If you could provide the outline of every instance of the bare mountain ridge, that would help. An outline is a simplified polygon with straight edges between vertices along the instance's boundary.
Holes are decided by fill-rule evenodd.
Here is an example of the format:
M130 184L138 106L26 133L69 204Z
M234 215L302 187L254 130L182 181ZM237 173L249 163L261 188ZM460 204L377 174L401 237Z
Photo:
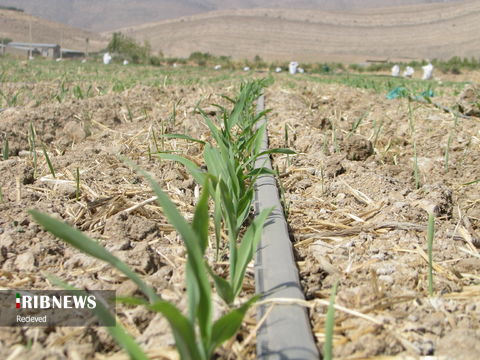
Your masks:
M190 16L186 16L155 22L146 23L134 26L128 26L103 33L108 34L118 31L122 32L126 31L133 32L161 25L218 18L231 16L236 17L274 18L287 21L350 27L373 27L378 26L383 27L420 25L438 23L456 19L460 21L467 15L478 15L479 8L470 1L463 1L461 5L448 3L432 5L420 5L358 10L354 12L326 11L299 9L258 8L254 9L220 10Z
M224 10L121 29L121 31L141 41L149 40L153 49L161 49L166 56L184 57L195 51L201 51L219 55L229 55L235 58L253 58L256 54L268 60L288 60L294 58L304 61L363 61L367 58L389 58L402 59L425 58L449 58L453 56L478 56L480 52L480 1L465 1L456 3L432 4L378 9L353 13L282 9Z
M73 26L94 31L107 31L115 29L184 16L192 15L217 10L265 8L308 9L338 11L354 11L379 7L414 5L430 3L454 2L459 0L326 0L188 0L136 0L132 1L126 0L30 0L0 0L0 5L13 6L21 8L34 15Z
M222 10L135 26L124 27L120 30L140 41L149 40L154 51L162 50L166 56L185 57L195 50L220 55L229 55L237 59L252 58L257 54L268 60L290 60L294 58L300 61L316 62L321 61L363 61L368 58L410 59L415 58L449 58L453 56L480 56L480 1L464 1L452 3L415 5L344 12L282 9L256 9ZM3 10L0 14L0 37L8 37L18 41L29 41L28 23L32 23L32 41L61 43L65 47L83 50L85 46L85 38L90 38L90 50L98 50L106 46L110 33L103 36L39 18L23 13Z

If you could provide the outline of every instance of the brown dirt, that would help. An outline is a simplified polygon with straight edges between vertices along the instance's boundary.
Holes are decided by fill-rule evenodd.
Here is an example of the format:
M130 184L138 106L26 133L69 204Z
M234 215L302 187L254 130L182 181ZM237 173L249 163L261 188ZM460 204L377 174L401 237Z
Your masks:
M289 145L299 152L299 156L276 158L276 164L284 174L282 178L291 229L305 292L310 305L311 320L319 345L323 344L325 304L320 300L327 300L334 282L339 281L337 304L359 313L353 314L336 309L334 356L340 359L360 359L383 355L436 355L451 359L476 359L480 353L475 343L480 339L480 262L478 246L480 230L479 185L462 185L478 178L480 163L480 118L460 119L455 127L452 115L427 105L413 104L412 124L414 132L409 129L408 100L386 100L385 96L337 85L314 85L300 82L294 89L278 85L268 90L267 104L275 110L270 117L271 146ZM433 253L435 298L428 297L427 282L426 240L427 210L436 214L436 230ZM416 144L421 188L416 188L413 173L413 140ZM455 105L456 99L451 95L435 100L449 106ZM449 169L444 168L444 155L450 133ZM360 117L364 117L354 135L351 131L352 126ZM289 128L289 141L286 145L283 135L285 126Z
M299 81L293 85L283 74L267 92L267 106L275 109L269 116L271 146L291 146L299 155L274 159L281 172L291 229L305 292L310 305L312 326L320 348L323 343L325 306L332 284L339 279L337 304L358 313L336 311L335 356L344 359L368 358L378 355L442 355L454 359L477 359L480 334L480 261L474 244L480 232L479 184L462 185L478 178L480 163L479 118L459 119L456 127L452 116L428 105L413 104L412 135L406 99L390 101L367 90L359 90L337 85L322 85ZM234 87L225 88L168 86L161 88L138 86L125 92L63 102L35 104L0 112L0 132L9 134L12 157L0 163L0 184L5 202L0 204L0 288L54 289L44 276L51 273L79 288L116 290L118 295L139 295L131 282L108 266L82 254L49 235L33 222L26 210L36 208L63 219L90 235L140 273L164 298L185 307L184 276L185 252L179 238L154 202L130 212L124 211L154 195L145 180L117 158L117 154L132 159L152 174L186 216L191 217L194 201L194 182L179 164L148 158L148 148L155 149L152 133L177 132L207 138L207 129L193 110L199 98L204 105L221 102L218 93L233 93ZM18 358L45 359L124 358L104 328L0 328L0 359L16 353ZM142 309L117 306L118 320L138 339L149 355L162 359L174 359L173 342L165 320ZM219 351L219 358L253 358L255 339L248 336L256 321L252 312L240 334ZM427 297L426 231L427 209L436 213L434 298ZM27 137L30 121L36 128L38 145L45 143L60 182L52 179L42 153L38 152L38 168L35 174ZM200 146L168 139L164 148L181 150L200 162ZM421 187L416 190L413 175L413 138L416 143ZM81 199L75 200L75 168L81 169ZM451 134L449 170L444 169L444 150ZM453 94L436 100L450 106L458 102ZM178 102L176 124L169 121L173 104ZM250 272L244 291L251 293L253 280ZM351 125L364 116L355 134L350 134ZM288 145L283 142L285 125L289 127Z
M84 100L70 100L60 103L31 104L23 108L9 108L0 114L0 134L8 134L11 158L0 162L0 185L4 199L0 206L0 288L55 289L44 276L52 274L79 288L92 289L115 289L118 296L139 295L136 286L124 276L105 264L81 253L45 232L30 218L27 209L37 209L55 216L84 231L135 270L165 299L174 302L185 310L184 281L185 250L178 236L154 201L131 212L127 209L153 196L148 183L121 160L119 155L134 160L144 169L150 172L186 216L190 218L193 210L195 182L182 167L170 161L148 160L148 146L153 153L156 145L152 135L155 131L159 148L181 151L193 158L200 157L200 147L177 140L161 142L160 132L194 134L199 137L207 137L207 129L192 111L204 93L212 94L209 101L222 102L209 88L170 87L163 89L139 86L121 93L98 96ZM0 358L6 358L14 352L18 358L46 359L99 358L102 354L122 359L118 347L103 328L0 328ZM134 335L150 356L160 359L176 359L177 355L172 349L174 342L167 323L162 317L139 308L134 309L117 304L118 320ZM28 138L30 123L34 125L37 136L38 167L35 174ZM45 144L56 172L56 180L51 177L40 145ZM234 345L232 354L254 350L254 343ZM80 169L81 197L76 199L75 172ZM170 120L173 103L177 104L176 125ZM252 278L244 286L252 292ZM247 323L254 323L252 315L247 318Z

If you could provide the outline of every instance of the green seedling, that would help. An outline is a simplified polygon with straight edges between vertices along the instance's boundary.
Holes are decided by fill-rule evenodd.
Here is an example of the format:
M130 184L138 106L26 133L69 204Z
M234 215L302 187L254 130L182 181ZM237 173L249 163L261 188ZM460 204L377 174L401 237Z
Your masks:
M332 139L333 149L334 153L336 153L340 152L340 150L336 133L336 129L332 121Z
M32 338L28 338L27 342L25 346L26 351L29 352L31 350L33 342Z
M149 161L153 160L152 159L152 155L151 151L150 144L147 144L147 153Z
M104 323L115 323L115 326L111 327L107 327L107 330L117 343L127 352L131 359L138 360L148 360L147 356L132 336L129 335L124 328L120 325L118 321L114 321L114 315L110 313L108 309L100 302L98 302L94 310L95 315ZM80 290L64 282L55 276L49 275L44 276L54 285L67 290L75 290Z
M265 125L257 126L258 122L268 111L256 114L253 104L265 85L265 81L258 81L245 84L236 100L225 98L233 104L231 111L217 104L221 114L220 118L221 126L216 125L200 108L199 110L210 130L214 144L194 139L186 135L171 134L163 137L174 137L198 142L204 145L204 160L209 173L204 172L191 160L175 154L160 154L159 158L178 161L183 164L199 184L203 184L208 177L212 184L210 195L215 202L214 223L215 227L217 256L221 243L220 234L222 228L225 228L228 238L230 277L228 281L221 278L212 273L219 293L227 304L231 304L235 298L240 293L247 265L251 260L260 236L261 225L269 211L261 213L246 230L240 241L240 235L244 225L250 213L254 194L254 184L257 177L266 174L273 174L273 171L262 167L255 169L255 162L259 159L272 153L295 154L292 150L281 148L260 152L261 144L265 130Z
M288 127L286 123L284 126L284 145L286 149L289 145L289 136Z
M160 151L157 140L156 133L155 135L155 131L152 127L152 137L155 147L157 153L160 153Z
M143 280L122 261L113 255L104 248L81 232L54 218L36 211L29 211L36 221L54 235L87 254L108 263L131 279L147 297L148 301L137 299L135 303L144 305L149 309L163 314L168 321L172 330L181 359L202 360L207 360L212 358L217 347L235 334L240 326L246 312L258 297L254 297L241 306L230 310L216 321L213 320L213 304L210 283L208 277L209 267L205 262L204 255L208 242L208 192L209 182L205 182L201 197L196 207L194 217L191 224L179 213L175 206L154 180L147 173L137 168L148 180L158 198L158 202L167 218L181 236L188 253L186 269L188 308L188 317L171 303L161 300L153 289L142 281Z
M8 160L9 158L9 145L8 138L5 136L3 144L2 154L3 160Z
M168 138L183 139L188 141L200 143L200 144L205 145L206 143L207 142L197 139L193 138L187 135L181 134L163 134L162 137L164 138Z
M73 94L75 98L80 99L84 99L83 91L79 85L78 85L73 88Z
M323 165L320 170L321 181L321 185L322 197L325 193L325 173Z
M258 122L267 112L255 115L254 102L266 82L258 81L245 84L237 98L231 101L232 107L229 111L219 106L221 114L217 123L201 113L212 133L213 143L198 141L204 148L204 161L209 171L204 171L191 161L186 158L171 154L160 154L166 158L182 162L203 189L194 211L193 222L189 222L182 216L168 197L148 174L137 168L148 180L157 197L163 213L181 236L187 251L186 282L188 311L184 314L172 304L160 299L154 290L123 262L86 235L62 222L44 214L32 211L34 219L53 234L87 254L110 264L133 281L143 294L145 298L121 299L126 304L145 306L150 310L162 313L169 322L181 359L207 360L214 357L216 349L225 341L234 335L242 323L245 313L258 297L254 297L239 307L232 307L233 302L241 291L247 267L256 249L266 219L270 210L263 211L253 221L250 215L255 181L260 176L274 173L268 169L255 167L255 163L260 164L264 156L274 153L293 155L293 151L286 149L273 149L261 153L260 147L266 126L258 126ZM213 217L217 250L221 248L220 234L223 229L228 237L230 270L228 279L218 276L211 264L207 263L206 251L209 245L209 196L213 201ZM108 329L117 342L126 349L131 358L143 359L147 358L137 343L118 325ZM227 311L217 320L213 319L212 285L229 306ZM36 154L36 131L31 124L29 140L32 152ZM96 314L99 318L113 316L107 310ZM79 195L79 172L76 168L77 200ZM153 130L152 137L158 152L157 136ZM162 127L162 139L175 136L167 135ZM182 137L189 142L195 139Z
M428 246L428 266L429 270L428 275L428 286L429 296L433 297L434 293L433 280L433 248L434 230L435 218L433 213L429 213L428 224L427 240Z
M64 100L69 90L67 86L66 88L66 81L67 80L63 79L60 85L58 93L53 97L60 103Z
M271 213L272 209L267 209L262 211L247 228L239 243L240 235L237 227L241 221L242 213L240 218L235 218L235 208L230 198L222 192L226 190L224 184L218 183L216 194L220 194L220 204L216 203L216 206L221 206L222 213L222 217L227 224L229 239L229 249L230 277L228 281L212 273L218 291L220 296L227 304L231 304L241 291L245 275L246 269L252 259L261 238L264 223L269 214ZM216 230L220 228L220 223L215 223Z
M8 107L13 107L17 106L19 98L20 95L22 90L20 90L9 97L10 96L8 96L0 90L0 96L3 97Z
M0 203L3 203L4 201L3 192L1 186L0 187Z
M374 136L372 142L374 148L376 148L377 141L383 127L383 121L378 121L380 122L374 121Z
M169 119L171 129L173 129L175 128L176 120L176 115L177 111L176 109L179 104L180 104L181 100L181 99L177 101L179 102L174 103L173 106L173 110L171 115Z
M122 261L113 255L99 244L99 243L91 239L80 231L50 216L31 209L30 213L35 221L55 236L90 256L97 258L108 263L124 274L134 282L144 294L148 297L151 302L155 302L159 299L155 292L142 281L139 276L135 273Z
M124 84L121 80L117 80L113 86L112 89L113 92L121 92L125 91L126 88Z
M92 95L93 90L93 86L90 84L85 94L85 98L91 97Z
M80 199L80 174L78 166L76 169L76 201L79 201Z
M326 156L327 155L329 154L328 149L328 139L327 135L324 135L323 138L323 147L322 145L323 152Z
M414 166L413 166L415 185L416 189L418 189L421 187L420 178L420 173L418 165L418 162L417 153L415 140L413 144L414 156Z
M47 152L45 146L42 146L42 148L47 164L51 174L53 178L56 178L56 174L54 168Z
M133 112L132 112L130 107L129 104L126 104L128 117L129 121L132 122L133 120Z
M370 109L369 109L363 113L352 125L352 127L350 133L349 132L348 137L352 136L356 131L362 122L368 115L370 111Z
M186 273L187 277L187 292L189 308L189 318L185 317L177 310L170 305L170 317L164 314L170 322L172 330L175 326L171 323L180 319L184 323L181 336L183 342L190 341L195 338L195 327L191 324L189 328L185 326L188 322L197 324L199 333L198 344L192 344L180 352L182 358L203 359L210 359L219 345L236 333L246 312L256 299L256 296L240 307L231 311L216 321L212 320L213 308L210 285L207 274L213 273L203 258L208 245L208 228L209 224L208 207L209 189L211 185L207 178L204 183L202 193L196 207L192 223L188 224L165 193L161 190L159 186L148 174L139 170L148 180L158 198L159 203L170 222L182 237L187 250L188 257ZM218 278L214 277L215 282L218 287ZM180 343L177 338L177 348ZM220 294L221 289L217 288Z
M290 207L290 203L287 199L286 196L286 192L282 182L280 179L280 174L278 166L276 166L275 171L278 180L277 181L279 187L280 195L280 202L281 202L284 213L285 218L288 219Z
M480 183L480 179L478 179L476 180L462 184L462 185L466 186L468 185L472 185L478 183Z
M448 172L449 168L449 152L451 144L453 138L453 134L451 132L448 138L444 158L444 163L445 171Z
M161 152L164 152L165 150L165 140L163 136L165 134L164 123L162 119L161 121L161 139L160 137L161 145Z
M390 138L388 142L383 151L384 155L386 155L390 150L392 146L392 138Z
M458 125L459 115L458 117L458 112L455 112L454 115L454 128L456 129ZM480 104L478 104L479 109L480 108Z
M323 348L323 360L333 360L333 336L335 321L335 300L338 284L338 280L333 285L330 297L329 305L327 311L325 326L325 340Z
M410 134L413 135L415 131L414 114L414 110L412 107L412 100L410 96L408 99L408 114L409 124Z
M30 133L28 139L30 148L30 152L32 156L33 160L34 170L34 178L36 178L37 172L37 160L36 141L36 132L32 122L31 124L30 122Z
M289 146L289 133L287 124L285 124L284 131L284 144L285 148L288 148ZM287 154L285 166L285 169L291 165L290 158L288 154Z

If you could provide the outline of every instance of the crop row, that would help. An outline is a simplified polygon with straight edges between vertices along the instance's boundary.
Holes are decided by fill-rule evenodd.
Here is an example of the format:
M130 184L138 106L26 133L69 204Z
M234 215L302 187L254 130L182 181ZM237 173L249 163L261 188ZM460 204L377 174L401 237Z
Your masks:
M263 225L271 209L264 210L253 219L251 214L255 180L260 175L273 172L265 168L254 169L255 160L260 156L272 153L294 153L287 149L271 149L261 153L260 148L266 125L258 126L258 122L266 112L255 114L254 101L270 81L265 79L248 82L242 85L239 95L234 99L227 98L231 104L231 109L217 105L220 114L215 121L199 110L211 132L212 142L207 142L182 134L163 134L168 138L180 138L201 143L204 149L203 154L206 171L185 157L167 153L155 153L159 158L177 161L183 164L202 188L195 208L192 222L188 222L151 176L128 160L123 160L147 179L156 196L164 214L182 238L187 252L186 273L186 290L188 302L187 314L170 302L165 301L126 264L81 232L50 216L34 210L30 212L34 219L52 234L87 254L108 263L130 278L145 296L141 298L120 298L116 300L130 305L143 306L152 311L161 313L168 321L175 339L177 349L182 359L209 359L213 357L217 348L225 341L235 335L242 323L246 312L259 297L254 296L239 305L238 297L243 287L246 270L254 254L262 233ZM147 359L146 355L132 337L117 323L115 327L108 328L111 335L135 359ZM229 262L229 275L226 279L215 272L214 264L218 259L219 252L226 250ZM221 297L227 310L218 318L214 318L214 304L212 297L214 290ZM103 322L114 317L101 303L94 311ZM209 261L206 253L209 247L217 252L215 261ZM51 279L55 284L71 289L69 285L58 279ZM214 235L209 235L210 222L213 221ZM222 233L227 234L227 245L222 240ZM208 210L213 202L212 212Z

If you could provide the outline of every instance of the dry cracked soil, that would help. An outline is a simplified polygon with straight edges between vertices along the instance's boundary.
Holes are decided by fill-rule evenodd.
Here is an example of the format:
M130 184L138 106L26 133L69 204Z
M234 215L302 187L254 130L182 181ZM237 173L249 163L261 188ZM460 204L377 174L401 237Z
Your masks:
M402 99L389 100L370 90L313 82L306 75L294 80L282 73L266 92L270 147L291 147L298 155L275 156L284 208L287 214L301 280L309 306L312 328L320 350L324 341L325 304L334 283L338 282L333 354L339 359L363 359L387 356L400 359L430 355L445 359L477 359L480 355L480 185L477 181L480 173L480 120L474 112L466 119L428 104ZM198 101L214 117L215 111L209 104L224 101L218 94L234 95L239 84L173 85L159 87L138 85L122 92L4 109L0 114L0 133L9 137L10 159L0 161L0 289L56 289L48 279L51 274L81 289L111 289L124 296L139 295L137 288L130 280L104 263L83 254L50 235L34 222L26 210L39 209L80 229L136 270L165 299L185 308L184 277L185 253L181 240L153 200L147 181L121 159L127 157L152 174L187 218L192 218L196 183L181 165L154 157L155 151L179 151L201 165L201 145L158 136L163 133L185 133L198 138L209 139L208 130L195 108ZM59 359L120 359L127 358L102 327L65 328L0 328L0 358ZM132 334L153 359L175 359L174 343L165 319L146 310L118 304L117 319ZM255 313L251 310L238 336L218 351L218 359L254 358L255 340L250 334L255 325ZM462 109L478 106L475 89L459 95L449 91L435 100L445 105ZM433 244L434 296L428 295L427 213L435 214L435 235ZM254 292L253 273L250 268L242 297ZM45 146L57 174L54 179L47 165L41 145ZM30 140L31 123L36 131L36 168ZM41 96L43 85L32 89ZM77 168L80 181L79 194L76 185ZM217 267L226 270L224 257ZM176 117L171 114L176 103Z

